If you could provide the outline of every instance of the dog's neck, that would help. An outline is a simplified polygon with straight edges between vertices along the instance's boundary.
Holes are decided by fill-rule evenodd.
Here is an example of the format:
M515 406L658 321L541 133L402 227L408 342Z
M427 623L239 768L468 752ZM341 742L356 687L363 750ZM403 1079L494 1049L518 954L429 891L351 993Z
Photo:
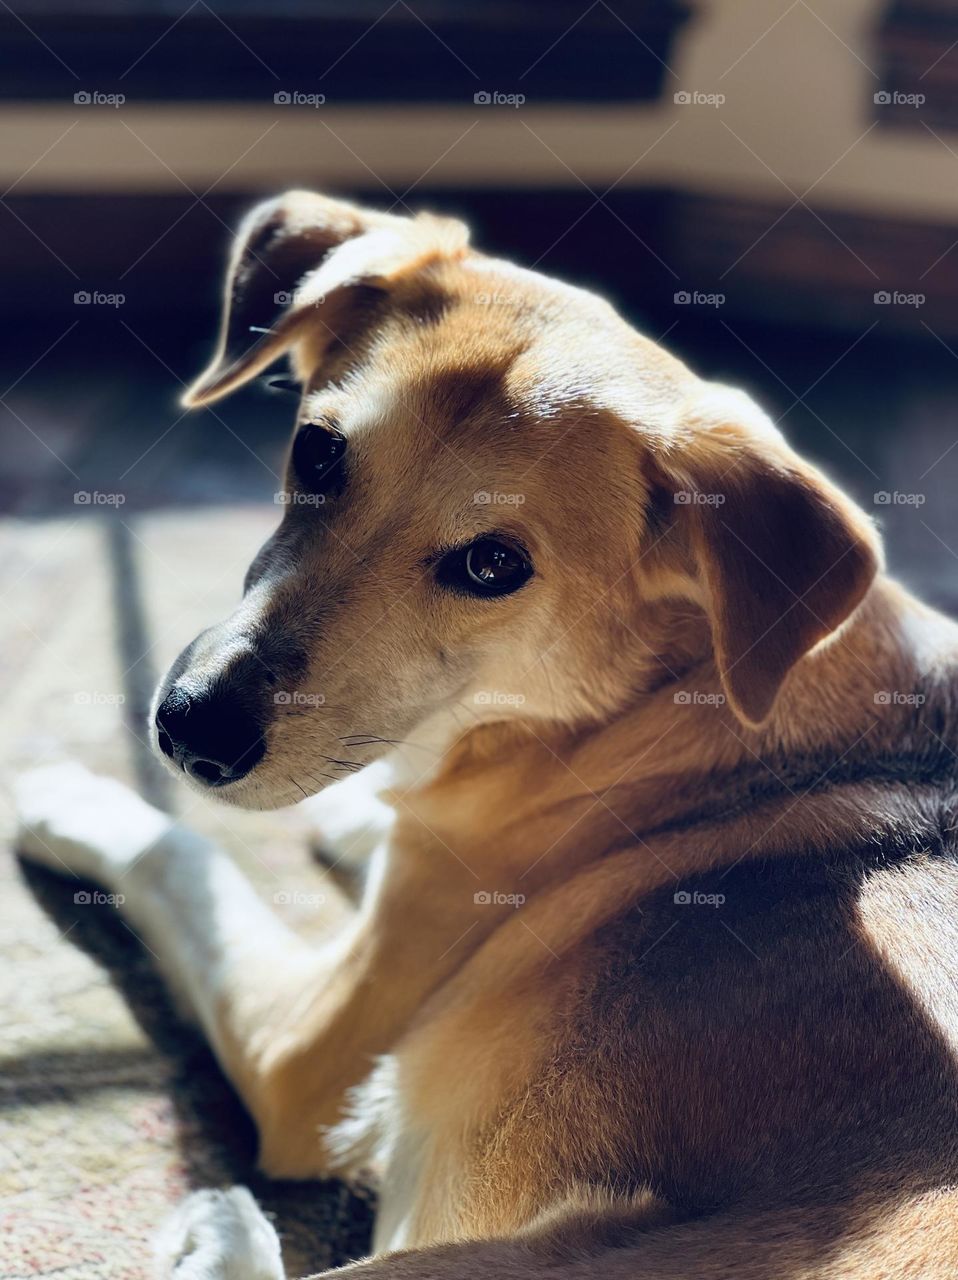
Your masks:
M707 653L696 658L687 615L682 616L680 640L663 658L676 677L654 683L602 723L573 728L520 720L478 727L452 745L425 783L404 792L399 805L401 835L427 834L468 863L494 861L505 883L514 871L530 885L628 844L651 848L660 832L694 824L696 813L735 808L737 788L743 797L766 791L797 795L815 778L830 772L834 781L864 761L908 749L909 734L917 732L923 704L914 698L934 699L953 674L958 645L958 627L918 603L895 584L880 578L843 632L802 660L788 678L769 721L759 729L742 725L725 699L714 663ZM949 752L956 745L945 730Z

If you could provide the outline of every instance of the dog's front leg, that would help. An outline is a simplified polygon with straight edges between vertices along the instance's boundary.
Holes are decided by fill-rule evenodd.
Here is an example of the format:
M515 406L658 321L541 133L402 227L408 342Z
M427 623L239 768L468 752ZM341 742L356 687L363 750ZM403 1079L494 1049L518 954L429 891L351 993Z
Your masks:
M309 1177L329 1172L333 1163L323 1147L321 1132L341 1120L346 1094L367 1076L377 1057L390 1049L422 1001L464 957L483 934L468 872L453 861L438 885L433 849L390 860L383 849L380 867L373 867L365 906L343 935L318 948L295 935L269 910L229 857L204 838L185 830L120 784L95 777L77 766L60 766L27 775L20 789L23 852L55 870L95 879L122 898L121 910L149 948L189 1014L202 1026L214 1052L258 1124L261 1166L274 1176Z
M115 780L99 777L72 763L35 770L18 780L17 797L21 827L18 845L23 855L60 873L93 880L112 894L131 928L155 957L181 1010L200 1025L223 1067L257 1120L260 1095L258 1076L263 1060L278 1049L276 1039L294 1034L296 1014L323 985L336 963L336 947L317 948L295 934L268 908L229 857L208 840L184 828Z
M183 1012L201 1025L217 1054L229 1067L231 1039L253 1034L261 1017L265 986L279 1002L289 988L301 986L306 973L320 971L319 952L290 930L269 910L230 858L210 841L187 829L115 780L97 776L78 765L69 764L37 769L18 780L17 797L21 828L18 845L23 855L60 873L93 880L112 893L132 928L156 958Z

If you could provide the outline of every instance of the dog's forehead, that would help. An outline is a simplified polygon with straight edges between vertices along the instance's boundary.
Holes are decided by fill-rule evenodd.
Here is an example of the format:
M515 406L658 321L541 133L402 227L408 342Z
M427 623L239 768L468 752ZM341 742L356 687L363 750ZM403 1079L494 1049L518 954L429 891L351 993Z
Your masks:
M472 430L493 428L498 424L513 432L520 426L527 399L512 374L526 344L518 334L481 326L459 312L425 325L402 313L388 316L374 342L339 382L320 386L305 397L300 414L304 420L327 414L337 419L345 435L357 443L383 431L390 433L398 445L400 436L426 443L448 438L462 443Z
M522 465L525 454L540 454L561 437L560 454L579 459L587 447L607 445L609 435L622 434L630 423L656 430L671 418L694 378L681 362L634 330L606 302L587 292L507 263L478 257L413 274L380 303L362 340L351 349L341 377L320 385L303 401L302 420L328 415L335 418L355 451L366 455L366 470L405 466L416 454L435 473L454 458L480 469L498 457L502 464Z

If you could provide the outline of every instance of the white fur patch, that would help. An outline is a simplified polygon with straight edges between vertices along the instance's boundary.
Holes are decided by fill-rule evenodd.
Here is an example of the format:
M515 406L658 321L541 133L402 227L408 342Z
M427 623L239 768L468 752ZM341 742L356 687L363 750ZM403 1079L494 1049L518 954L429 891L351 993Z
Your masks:
M66 763L38 768L16 779L15 798L19 822L17 847L25 856L62 874L92 879L110 887L124 871L171 830L174 819L151 806L117 780L97 776L77 763Z
M246 1187L234 1187L227 1190L204 1190L191 1194L178 1206L157 1237L154 1251L156 1280L271 1280L283 1280L285 1275L278 1236Z

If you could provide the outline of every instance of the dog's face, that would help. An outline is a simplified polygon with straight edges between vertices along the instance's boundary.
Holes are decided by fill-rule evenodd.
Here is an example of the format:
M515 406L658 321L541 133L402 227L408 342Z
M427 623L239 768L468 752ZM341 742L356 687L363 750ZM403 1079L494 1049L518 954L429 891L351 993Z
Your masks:
M707 386L591 296L469 251L463 227L451 221L392 218L305 193L294 193L253 211L236 240L220 352L186 399L198 405L224 395L288 352L300 398L290 445L281 523L248 571L243 600L233 617L199 636L176 661L157 694L154 731L160 752L199 786L235 803L258 807L291 803L402 742L423 747L422 766L475 725L505 719L574 724L603 718L668 677L661 655L665 622L678 601L701 612L732 705L744 721L762 721L793 662L842 622L866 590L876 563L872 534L850 504L794 456L744 397Z

